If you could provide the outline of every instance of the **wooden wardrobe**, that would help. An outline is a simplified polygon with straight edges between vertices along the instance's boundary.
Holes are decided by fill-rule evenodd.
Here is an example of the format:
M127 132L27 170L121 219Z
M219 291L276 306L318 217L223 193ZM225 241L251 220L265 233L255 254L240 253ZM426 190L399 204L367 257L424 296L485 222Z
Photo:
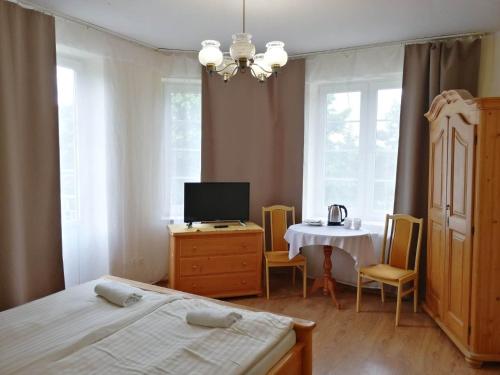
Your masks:
M429 188L428 205L426 294L424 308L462 352L469 363L479 366L485 361L500 361L500 98L472 98L468 91L444 91L435 98L426 116L430 123Z

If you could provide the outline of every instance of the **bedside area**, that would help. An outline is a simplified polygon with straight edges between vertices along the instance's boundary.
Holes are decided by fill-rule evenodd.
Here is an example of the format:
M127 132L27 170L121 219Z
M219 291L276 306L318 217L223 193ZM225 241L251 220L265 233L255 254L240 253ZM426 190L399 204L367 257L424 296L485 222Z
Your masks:
M170 242L169 273L169 288L210 297L229 297L261 294L262 257L263 251L263 229L254 223L248 222L244 225L231 223L225 228L214 228L214 224L194 224L192 228L187 228L186 224L173 224L168 226Z

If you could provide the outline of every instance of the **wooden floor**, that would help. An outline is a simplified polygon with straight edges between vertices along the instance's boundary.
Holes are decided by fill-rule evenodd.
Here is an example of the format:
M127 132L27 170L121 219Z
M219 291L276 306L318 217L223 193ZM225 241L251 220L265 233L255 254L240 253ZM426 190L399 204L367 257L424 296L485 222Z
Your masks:
M337 296L342 304L342 310L337 311L331 300L320 292L303 300L299 281L294 289L291 285L291 277L286 274L278 274L271 278L271 297L269 301L264 297L234 298L229 301L260 309L315 321L317 325L314 332L313 341L314 349L313 368L314 374L340 374L344 375L357 374L405 374L452 374L456 375L477 374L500 374L500 364L486 365L481 369L473 369L468 366L460 353L450 341L424 312L413 314L411 300L403 303L400 327L394 328L395 302L392 298L381 304L379 294L367 293L363 295L362 313L355 313L355 292L353 288L339 286Z

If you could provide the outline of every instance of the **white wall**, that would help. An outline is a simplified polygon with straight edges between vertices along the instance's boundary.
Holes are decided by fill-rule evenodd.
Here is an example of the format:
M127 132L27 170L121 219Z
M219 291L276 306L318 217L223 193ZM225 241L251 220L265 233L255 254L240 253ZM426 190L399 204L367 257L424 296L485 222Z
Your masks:
M479 97L489 97L493 96L500 97L500 31L483 37L481 51L481 61L479 79Z

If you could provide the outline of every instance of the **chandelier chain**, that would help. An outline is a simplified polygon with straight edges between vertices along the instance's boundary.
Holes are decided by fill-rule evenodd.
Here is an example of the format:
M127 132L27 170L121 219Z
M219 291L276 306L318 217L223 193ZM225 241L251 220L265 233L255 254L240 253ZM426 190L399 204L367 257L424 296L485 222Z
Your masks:
M243 11L242 9L243 17L243 23L242 21L243 27L243 33L245 33L245 14L246 2L247 1L243 0Z

